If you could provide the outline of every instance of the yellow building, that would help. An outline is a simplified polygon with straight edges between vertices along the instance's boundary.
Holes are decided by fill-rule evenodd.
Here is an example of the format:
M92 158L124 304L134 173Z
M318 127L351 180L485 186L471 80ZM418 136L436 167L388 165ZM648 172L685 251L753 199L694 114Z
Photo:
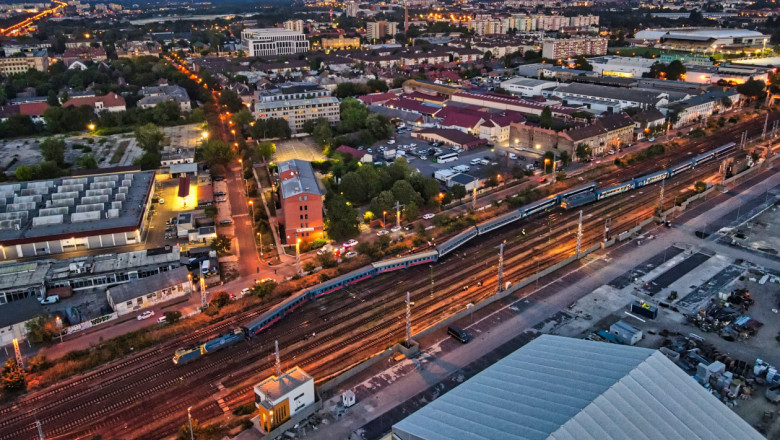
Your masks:
M345 49L351 49L360 48L361 45L359 37L353 37L345 38L342 34L337 38L322 38L321 44L323 49L334 49L338 50Z
M259 426L265 433L269 433L300 412L314 404L315 399L313 378L300 368L296 366L278 377L272 376L254 387L255 397L255 404L259 411Z

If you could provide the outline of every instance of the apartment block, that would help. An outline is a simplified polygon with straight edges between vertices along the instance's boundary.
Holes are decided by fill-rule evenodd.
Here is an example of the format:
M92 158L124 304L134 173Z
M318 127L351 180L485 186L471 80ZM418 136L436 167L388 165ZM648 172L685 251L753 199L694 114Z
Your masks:
M571 39L547 39L542 42L542 56L546 58L555 59L566 58L581 55L605 55L607 51L607 38L573 38Z

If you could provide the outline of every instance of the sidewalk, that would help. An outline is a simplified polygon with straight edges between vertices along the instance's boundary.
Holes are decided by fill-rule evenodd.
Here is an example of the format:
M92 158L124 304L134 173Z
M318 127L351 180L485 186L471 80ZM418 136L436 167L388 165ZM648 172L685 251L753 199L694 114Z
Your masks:
M780 188L780 173L770 171L770 175L763 174L764 182L741 188L713 198L710 203L702 204L676 217L680 227L669 229L659 226L650 229L657 238L639 246L632 240L614 246L595 258L583 260L583 264L563 276L551 275L545 284L534 290L529 285L528 292L519 299L507 300L499 307L488 307L472 318L472 323L464 326L476 337L467 345L455 344L441 331L420 340L422 356L414 360L406 360L389 367L375 367L370 374L359 375L333 391L335 395L324 402L324 408L332 410L341 397L340 392L351 388L358 396L358 403L337 419L328 424L322 423L314 433L307 432L307 437L315 439L348 438L372 438L387 431L391 425L412 412L430 397L420 397L421 391L432 390L433 398L446 388L442 381L450 377L450 382L461 382L464 378L464 369L486 356L495 357L494 350L501 350L505 344L517 345L515 339L527 332L536 333L541 324L548 321L571 304L645 260L647 256L656 254L675 243L684 242L714 250L734 258L741 258L766 267L780 269L780 263L733 248L695 238L690 231L701 228L757 197L762 197L765 187Z

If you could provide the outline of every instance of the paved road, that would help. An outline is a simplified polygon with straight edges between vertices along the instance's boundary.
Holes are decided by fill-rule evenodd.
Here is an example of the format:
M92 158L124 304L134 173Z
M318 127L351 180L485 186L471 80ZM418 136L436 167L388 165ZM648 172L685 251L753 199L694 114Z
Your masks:
M245 277L256 276L260 267L259 257L256 249L254 237L254 232L250 215L250 210L244 192L244 182L241 168L235 163L228 171L226 178L228 189L228 193L231 209L231 216L234 221L234 231L237 243L237 248L236 253L239 257L239 273L241 277Z

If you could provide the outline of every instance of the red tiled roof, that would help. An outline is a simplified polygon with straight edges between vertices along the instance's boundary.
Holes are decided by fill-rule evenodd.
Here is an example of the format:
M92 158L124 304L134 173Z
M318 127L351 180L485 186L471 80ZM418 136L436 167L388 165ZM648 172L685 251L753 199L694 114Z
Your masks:
M30 116L42 116L46 109L50 107L47 102L34 102L30 103L22 103L18 104L19 108L19 113Z
M388 93L375 93L367 95L361 96L357 99L368 105L376 103L380 103L388 101L397 98L395 94L387 92Z
M475 128L479 123L485 119L482 115L476 114L469 112L449 112L444 118L441 123L442 126L453 127L459 127L471 129Z
M483 101L522 106L530 108L542 109L548 106L540 103L507 95L493 94L481 94L459 91L454 94L454 96L462 96L467 98L483 100ZM565 114L569 115L577 111L576 109L559 106L549 106L553 113Z
M480 139L456 129L427 129L417 132L418 135L435 135L443 138L455 144L468 146L483 144L489 142L485 139Z
M63 107L88 105L94 108L98 102L102 102L104 107L108 108L111 107L125 106L126 104L125 99L115 93L112 92L102 96L91 96L75 97L71 98L62 105Z
M363 157L365 153L354 148L349 146L344 145L340 145L336 150L338 152L349 155L353 157L358 159Z

